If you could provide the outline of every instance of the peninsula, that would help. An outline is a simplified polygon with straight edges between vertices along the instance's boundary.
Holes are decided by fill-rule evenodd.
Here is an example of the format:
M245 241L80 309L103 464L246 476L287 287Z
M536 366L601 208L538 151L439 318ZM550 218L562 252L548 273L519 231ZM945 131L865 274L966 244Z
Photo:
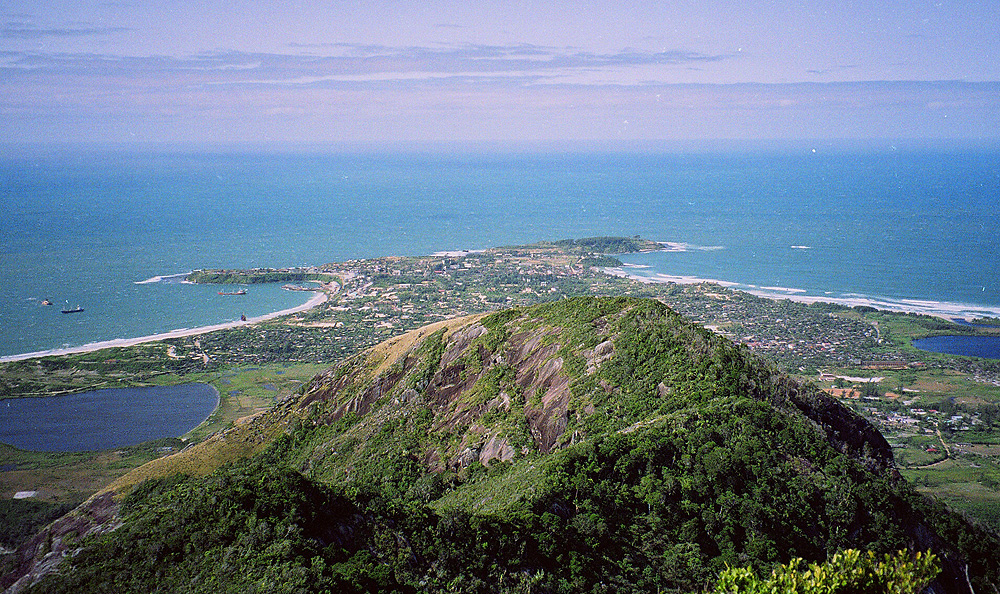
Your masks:
M255 319L108 344L89 345L71 353L37 353L0 363L0 393L4 397L40 396L106 387L203 381L214 385L222 396L218 411L201 427L185 437L188 444L219 437L248 415L259 415L294 399L316 374L368 348L427 326L461 317L566 300L580 295L655 299L690 321L767 359L798 381L815 385L873 423L888 440L898 469L920 489L990 526L1000 528L1000 363L924 352L912 347L911 339L944 334L991 335L997 328L973 327L923 313L890 312L863 304L804 302L793 295L765 298L702 279L678 278L646 282L631 277L619 258L624 253L661 248L660 244L638 238L585 238L470 251L458 250L418 257L389 257L329 263L303 269L215 271L192 280L252 285L264 278L271 282L324 283L308 304ZM0 491L37 491L39 500L57 501L93 493L93 481L46 483L41 473L0 473ZM119 464L113 467L96 456L80 459L52 458L47 468L62 467L64 477L84 476L100 466L101 483L107 484L129 469ZM13 453L8 456L19 468L38 463L38 455ZM138 465L163 455L154 448L134 454L131 464Z

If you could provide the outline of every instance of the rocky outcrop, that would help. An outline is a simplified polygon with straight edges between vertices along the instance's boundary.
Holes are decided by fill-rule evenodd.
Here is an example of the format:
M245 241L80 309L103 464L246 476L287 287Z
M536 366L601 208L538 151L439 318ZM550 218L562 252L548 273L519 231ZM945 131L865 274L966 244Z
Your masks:
M792 393L791 400L805 415L811 419L825 432L830 443L840 451L860 461L870 470L883 470L894 466L894 460L890 445L875 427L829 395L815 389L800 389Z
M432 432L463 434L449 450L424 451L421 457L432 469L461 468L476 460L486 465L533 451L544 454L584 438L579 421L596 412L594 401L586 398L573 404L573 382L588 377L598 377L596 384L611 399L621 389L600 372L619 353L613 320L626 315L639 300L632 300L610 313L587 321L586 343L570 344L570 334L580 341L579 327L572 331L563 325L531 314L507 315L500 320L478 317L455 326L445 335L420 330L399 341L410 346L403 352L384 347L371 352L386 353L384 359L371 360L371 354L355 358L318 376L299 403L300 408L324 402L327 418L334 421L349 413L364 417L380 406L426 405L433 413ZM753 364L757 379L745 395L770 402L809 417L837 449L862 461L870 469L886 469L893 465L890 446L872 425L833 399L810 386L802 386L762 364ZM722 338L693 330L685 322L672 321L668 332L660 334L675 343L694 367L727 344ZM530 448L514 447L510 436L483 419L512 414L523 414L531 442ZM661 380L655 386L655 395L663 401L674 397L674 387ZM566 355L580 360L574 373L567 369ZM506 384L485 386L500 376ZM383 370L372 377L371 369ZM567 432L574 420L577 428Z
M16 594L33 584L49 573L56 570L64 558L74 554L81 539L113 530L119 525L119 506L114 500L111 492L104 492L88 500L72 512L55 521L16 550L16 568L0 579L0 588L5 588L5 594Z
M600 441L680 431L738 427L749 434L776 415L796 429L760 450L778 451L798 436L829 455L823 441L865 466L868 476L895 477L891 447L872 425L811 385L797 383L731 342L686 323L660 303L643 300L586 298L438 324L397 338L349 359L315 377L299 398L284 404L258 423L289 435L286 463L318 481L349 486L360 475L391 490L421 488L430 502L449 485L467 488L471 498L483 484L491 488L480 497L484 502L514 500L543 483L539 461L566 463ZM58 566L84 536L115 529L119 510L111 495L105 493L49 527L16 553L19 566L2 585L18 592ZM933 549L942 553L944 591L965 593L963 556L897 500L896 521L917 549ZM796 474L823 473L807 455L788 455ZM678 460L693 460L696 448L713 439L707 430L675 461L664 455L664 469ZM508 492L492 488L513 476L527 482ZM742 409L757 414L742 425L724 424ZM571 513L565 501L552 500L553 507ZM407 487L405 477L417 477L418 485ZM718 451L728 447L720 434ZM583 440L575 450L559 451Z

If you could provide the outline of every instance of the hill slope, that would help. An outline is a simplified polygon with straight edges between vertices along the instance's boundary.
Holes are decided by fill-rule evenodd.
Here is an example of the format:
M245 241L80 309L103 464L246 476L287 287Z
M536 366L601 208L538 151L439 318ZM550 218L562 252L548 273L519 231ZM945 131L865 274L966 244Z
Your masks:
M889 445L869 424L816 389L794 383L741 348L684 321L660 303L648 300L580 298L442 323L390 341L318 375L299 399L174 459L174 469L200 453L228 451L218 442L255 444L281 433L264 451L200 479L174 475L164 466L123 501L114 531L91 539L38 587L45 591L371 591L699 591L728 563L764 569L798 555L816 561L841 548L935 550L945 569L933 587L944 592L967 592L966 567L979 592L1000 580L997 540L916 495L894 472ZM260 448L247 446L230 451L250 453Z

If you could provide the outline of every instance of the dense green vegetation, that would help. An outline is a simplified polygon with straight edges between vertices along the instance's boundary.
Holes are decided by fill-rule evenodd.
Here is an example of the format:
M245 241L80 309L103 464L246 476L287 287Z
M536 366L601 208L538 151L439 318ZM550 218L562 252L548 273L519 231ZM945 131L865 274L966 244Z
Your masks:
M571 248L578 248L595 253L608 254L618 254L633 253L650 249L658 249L660 246L654 242L642 239L637 236L632 238L622 237L604 236L576 239L567 239L554 242L556 246L564 249Z
M735 497L733 488L703 466L708 459L695 458L693 472L684 472L684 454L675 451L677 431L622 435L593 446L577 446L559 455L550 490L531 505L502 515L476 515L454 508L435 514L424 502L450 486L413 474L405 479L406 491L359 484L350 489L328 487L279 465L295 439L283 438L261 457L224 468L208 478L196 480L178 476L141 485L124 503L125 525L84 548L61 573L38 585L43 592L257 592L482 591L597 592L699 591L730 563L750 563L761 575L790 550L804 553L801 543L822 538L823 518L846 529L859 519L835 515L847 509L864 516L868 496L881 494L877 485L855 494L846 479L838 490L824 493L821 485L797 484L799 492L782 495L778 486ZM891 550L906 538L892 523L899 519L883 516L865 537L876 550ZM721 506L707 504L715 493L722 493ZM846 493L851 501L839 505L835 500ZM751 583L745 570L738 583ZM668 457L681 455L672 465Z
M581 258L580 265L588 267L617 267L623 265L622 261L612 256L598 255L600 256L590 256Z
M190 282L209 284L251 284L310 281L314 280L327 281L331 279L329 275L299 269L286 270L259 269L255 270L197 270L189 274L185 279Z
M0 535L0 547L8 549L14 549L36 533L39 528L65 514L78 505L82 501L78 499L63 503L54 503L34 500L29 498L17 500L13 499L0 499L0 524L5 528Z
M989 317L980 317L982 318L977 318L971 321L972 324L983 326L995 327L1000 329L1000 319Z
M993 333L929 316L885 312L870 308L764 299L713 285L642 284L585 268L618 263L610 254L659 247L638 238L586 238L445 256L359 260L307 269L238 272L228 280L243 283L271 272L321 274L343 285L329 303L291 318L162 343L0 365L0 397L40 396L121 385L213 381L223 395L222 407L187 443L237 432L232 420L292 398L300 386L284 379L306 380L316 370L407 330L453 316L513 307L481 321L490 332L473 340L455 362L441 359L451 342L440 332L378 378L365 376L374 366L356 358L337 369L346 384L331 401L311 404L305 426L288 432L296 444L274 462L348 498L375 493L384 501L421 501L433 520L459 513L479 523L533 514L536 501L554 491L566 452L619 432L639 432L681 424L707 406L725 410L731 395L769 404L790 420L803 410L813 415L805 423L861 465L861 479L871 473L862 442L852 446L816 418L821 396L808 385L777 376L774 366L746 360L747 350L686 327L651 309L645 323L616 316L615 307L565 299L578 294L627 295L661 300L689 320L713 329L806 380L826 371L825 388L849 388L870 399L842 400L869 418L887 436L903 475L920 491L997 530L1000 483L998 393L1000 362L927 353L913 349L911 338L947 333ZM8 492L38 488L56 504L93 492L135 466L163 455L155 450L80 454L4 453L18 469L0 476ZM533 387L516 361L505 360L507 351L524 342L518 332L554 348L543 363L563 362L561 373L571 379L567 396L556 386ZM952 535L943 540L958 551L980 540L964 523L903 489L904 499L917 506L902 514L914 522L925 520ZM646 328L658 346L622 340L609 360L591 353L610 338L627 339ZM912 364L908 369L866 370L866 361L899 360ZM221 464L208 455L185 464L184 471L195 473ZM880 383L859 383L851 377L886 376ZM555 455L543 455L539 443L551 439ZM809 458L802 458L806 476L817 471ZM752 563L765 577L772 563ZM43 515L27 514L37 526L48 521ZM974 566L969 572L984 585L983 573ZM295 365L295 373L281 366L291 361L311 362ZM297 278L272 276L266 280L293 281ZM595 358L603 361L593 373L589 368ZM524 307L552 301L545 309ZM992 559L981 551L972 558Z
M811 387L795 383L732 343L686 322L660 303L645 300L588 298L502 311L446 333L442 329L384 360L356 356L315 379L298 402L286 404L287 431L262 454L201 478L167 477L143 484L123 504L124 525L90 541L35 591L196 592L396 591L423 592L696 592L712 586L727 567L744 567L761 576L798 557L819 564L841 549L862 549L880 556L902 550L931 550L942 562L945 589L965 562L977 591L1000 581L1000 546L996 538L923 498L893 472L887 444L843 408ZM568 385L544 370L559 368Z

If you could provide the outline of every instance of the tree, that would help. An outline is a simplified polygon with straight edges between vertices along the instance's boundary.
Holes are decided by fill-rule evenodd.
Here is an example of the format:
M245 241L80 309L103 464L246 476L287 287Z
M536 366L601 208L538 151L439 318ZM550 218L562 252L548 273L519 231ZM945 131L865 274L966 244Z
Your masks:
M862 397L869 397L880 398L882 395L882 393L877 382L868 380L864 384L862 390Z
M750 568L729 568L722 572L713 590L715 594L766 594L774 593L817 594L918 594L939 572L936 556L929 552L912 555L906 551L900 551L894 555L887 554L879 561L871 551L864 553L857 550L849 549L835 554L823 564L812 563L807 566L800 557L774 570L768 578L758 578Z

